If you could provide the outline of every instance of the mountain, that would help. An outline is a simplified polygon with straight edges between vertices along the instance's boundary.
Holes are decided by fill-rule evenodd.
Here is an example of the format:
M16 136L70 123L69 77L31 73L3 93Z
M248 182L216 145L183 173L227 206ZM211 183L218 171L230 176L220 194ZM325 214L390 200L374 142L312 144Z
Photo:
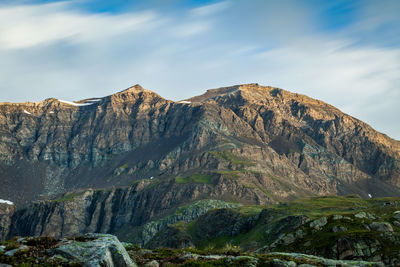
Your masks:
M38 103L0 103L0 198L16 202L16 208L0 214L0 228L1 238L19 235L50 235L58 237L89 232L101 232L135 236L140 227L149 222L168 216L178 209L203 199L263 205L277 203L301 197L357 194L364 197L400 196L400 142L376 131L366 124L321 101L273 87L248 84L209 90L205 94L177 102L167 100L156 94L137 85L107 97L86 99L74 103L50 98ZM189 214L187 220L196 218L215 206L210 205Z

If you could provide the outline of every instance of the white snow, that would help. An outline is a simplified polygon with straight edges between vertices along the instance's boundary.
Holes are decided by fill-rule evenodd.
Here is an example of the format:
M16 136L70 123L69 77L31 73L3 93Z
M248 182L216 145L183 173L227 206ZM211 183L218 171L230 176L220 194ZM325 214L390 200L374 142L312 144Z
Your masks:
M8 204L9 205L14 205L14 203L8 200L6 200L0 199L0 203Z
M69 101L64 100L60 100L60 98L58 101L63 103L75 106L86 106L94 104L95 103L84 103L82 104Z
M178 101L178 103L188 104L192 103L189 101L185 101L181 100L183 101Z
M91 99L85 101L93 102L97 102L103 100L100 98L98 99Z
M49 113L54 114L54 111L50 111Z
M370 194L368 194L369 198L372 198L372 195Z
M24 113L27 114L31 115L31 113L26 110L24 110Z

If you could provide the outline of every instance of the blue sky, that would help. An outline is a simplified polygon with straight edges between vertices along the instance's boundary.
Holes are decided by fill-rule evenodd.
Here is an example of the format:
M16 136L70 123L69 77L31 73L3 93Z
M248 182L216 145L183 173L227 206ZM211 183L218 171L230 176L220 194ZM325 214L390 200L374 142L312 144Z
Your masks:
M38 101L50 97L71 100L108 95L138 83L168 99L177 100L200 94L207 89L252 82L279 87L323 100L368 123L378 130L400 140L400 15L400 1L392 0L327 1L323 0L263 0L201 1L155 0L141 1L119 0L110 1L78 0L63 1L37 0L2 0L0 6L0 101L24 102L29 100Z

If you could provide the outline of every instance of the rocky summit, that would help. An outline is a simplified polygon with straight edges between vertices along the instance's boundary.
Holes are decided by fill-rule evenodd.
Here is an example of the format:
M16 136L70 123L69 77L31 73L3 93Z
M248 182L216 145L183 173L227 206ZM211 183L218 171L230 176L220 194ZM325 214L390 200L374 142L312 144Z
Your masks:
M104 233L117 235L121 240L149 248L201 246L205 244L201 237L235 236L250 231L266 213L259 210L256 217L247 217L237 210L246 207L270 207L295 200L312 197L353 195L366 199L380 199L379 206L388 201L381 197L393 197L388 203L395 203L400 195L400 142L376 131L368 125L319 100L273 87L249 84L208 90L202 95L179 101L170 101L138 85L109 96L71 102L52 98L36 103L0 103L0 236L0 240L10 239L16 236L44 236L58 239L90 233ZM348 232L349 226L341 223L334 223L331 214L325 218L304 217L294 210L288 228L312 233L329 225L339 235ZM297 236L289 231L284 237L277 231L273 240L262 240L254 246L246 243L249 250L271 251L288 247ZM397 237L398 226L394 222L365 217L362 228L377 232L383 229ZM323 249L293 251L340 259L338 250L353 239L344 239L342 243L336 245L335 253L325 253ZM391 262L392 256L377 256L372 253L370 257L356 259ZM215 229L202 229L202 220L221 222ZM303 227L311 218L322 220ZM224 221L230 221L228 228Z

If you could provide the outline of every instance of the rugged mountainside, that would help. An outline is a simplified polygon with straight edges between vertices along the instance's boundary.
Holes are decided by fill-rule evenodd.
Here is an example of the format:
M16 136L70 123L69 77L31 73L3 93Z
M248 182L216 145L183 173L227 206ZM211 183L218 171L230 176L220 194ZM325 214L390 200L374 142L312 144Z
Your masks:
M110 96L73 102L50 99L37 103L1 103L0 109L0 198L16 202L18 209L0 217L2 238L18 235L44 235L61 236L89 232L120 233L129 226L134 228L172 213L177 208L202 199L215 199L228 202L235 201L246 204L267 204L305 196L358 194L363 197L400 196L400 142L379 133L366 124L323 102L276 88L249 84L210 90L203 95L179 102L169 101L137 85Z

